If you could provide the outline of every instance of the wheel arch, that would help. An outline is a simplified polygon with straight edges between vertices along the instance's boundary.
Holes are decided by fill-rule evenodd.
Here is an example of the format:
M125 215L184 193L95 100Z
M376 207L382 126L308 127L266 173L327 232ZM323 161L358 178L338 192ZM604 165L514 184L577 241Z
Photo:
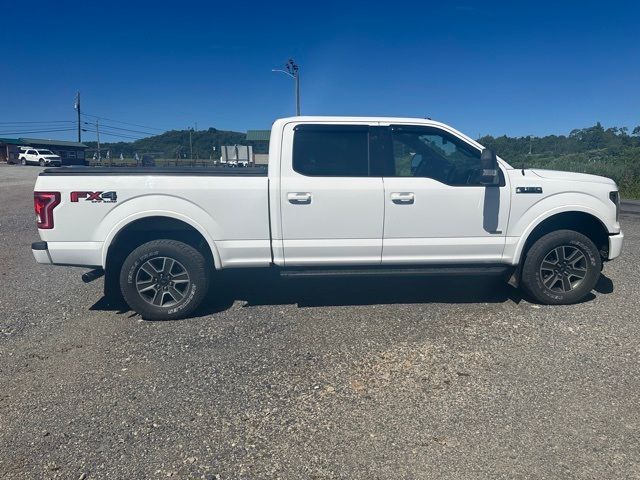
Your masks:
M155 239L165 238L182 241L201 251L215 269L221 268L220 256L214 241L210 237L205 229L190 218L175 212L158 211L142 213L126 218L112 228L104 243L102 257L102 262L105 270L110 271L109 267L115 262L122 261L124 257L139 245Z
M529 226L527 230L521 237L514 254L513 263L517 265L522 263L526 257L526 253L537 240L548 233L558 230L564 229L577 231L588 237L595 244L599 251L601 256L606 259L609 245L608 240L609 233L603 220L597 216L594 212L584 209L573 209L568 211L553 212L537 220Z

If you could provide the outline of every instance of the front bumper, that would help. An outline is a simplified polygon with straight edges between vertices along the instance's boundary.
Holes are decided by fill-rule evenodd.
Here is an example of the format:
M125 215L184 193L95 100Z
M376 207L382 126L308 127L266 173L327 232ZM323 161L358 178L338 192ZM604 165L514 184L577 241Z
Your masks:
M617 258L621 253L623 247L624 239L624 235L621 230L620 233L609 236L609 252L608 259L611 260Z

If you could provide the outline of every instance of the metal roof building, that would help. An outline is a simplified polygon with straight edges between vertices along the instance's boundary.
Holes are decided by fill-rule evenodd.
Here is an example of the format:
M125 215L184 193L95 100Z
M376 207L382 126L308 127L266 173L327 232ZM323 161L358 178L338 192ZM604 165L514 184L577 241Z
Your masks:
M0 161L10 163L18 163L19 146L25 146L50 150L61 157L63 165L85 165L85 151L87 147L85 144L77 142L32 138L0 138Z
M270 138L271 130L248 130L246 136L246 140L250 142L269 142Z
M253 148L253 159L255 165L268 165L268 157L269 145L271 130L248 130L246 136L247 143L249 143Z

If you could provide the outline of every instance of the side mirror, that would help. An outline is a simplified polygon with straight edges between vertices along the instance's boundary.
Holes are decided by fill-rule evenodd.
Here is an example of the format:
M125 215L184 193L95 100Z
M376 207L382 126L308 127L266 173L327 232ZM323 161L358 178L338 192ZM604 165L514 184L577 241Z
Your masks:
M499 170L497 158L495 152L486 148L482 151L481 158L481 169L482 169L480 181L482 185L492 186L499 185L500 181L499 174Z

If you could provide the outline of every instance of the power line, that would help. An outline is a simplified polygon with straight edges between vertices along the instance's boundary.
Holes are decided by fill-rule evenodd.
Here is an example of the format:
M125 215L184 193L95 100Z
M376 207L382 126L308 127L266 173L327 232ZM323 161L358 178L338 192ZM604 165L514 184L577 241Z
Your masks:
M146 137L141 137L128 134L131 131L127 129L122 129L126 131L124 132L116 131L112 130L113 127L104 124L100 124L100 133L104 136L110 136L128 139L135 140L139 140ZM83 124L89 126L96 126L98 122L94 123L84 121ZM82 128L82 131L87 132L91 131L86 128ZM149 135L155 135L154 133ZM136 130L132 132L137 132Z
M106 136L116 137L129 139L134 140L139 140L145 138L143 137L136 137L128 135L116 133L111 133L103 131L101 125L100 133L101 135ZM83 131L88 131L85 129L83 129Z
M101 130L101 134L108 136L124 138L135 140L139 140L144 138L146 137L137 137L129 135L111 132L109 132Z
M49 121L24 121L4 122L0 122L1 125L10 125L31 124L42 124L63 123L75 123L74 121L68 120L53 120Z
M137 130L120 127L110 125L100 124L104 127L110 128L115 130L128 132L146 134L144 135L154 136L158 134L153 132L148 132ZM88 124L94 124L86 121L83 123Z
M144 136L132 135L132 133L137 133L134 131L126 131L124 132L112 130L110 126L106 126L100 123L100 132L103 133L115 136L120 136L124 138L130 138L135 139L148 138L148 136ZM93 125L94 127L95 123L91 123L83 122L87 125ZM87 131L85 128L83 131Z
M161 132L163 132L167 130L155 127L127 122L122 121L109 118L102 116L98 116L91 114L86 113L82 113L83 116L88 116L94 118L98 118L102 120L105 120L116 123L144 128L152 130L157 130Z
M0 132L0 135L18 135L38 133L60 132L71 131L76 129L74 128L63 128L61 129L56 129L36 130L22 131L4 132Z

